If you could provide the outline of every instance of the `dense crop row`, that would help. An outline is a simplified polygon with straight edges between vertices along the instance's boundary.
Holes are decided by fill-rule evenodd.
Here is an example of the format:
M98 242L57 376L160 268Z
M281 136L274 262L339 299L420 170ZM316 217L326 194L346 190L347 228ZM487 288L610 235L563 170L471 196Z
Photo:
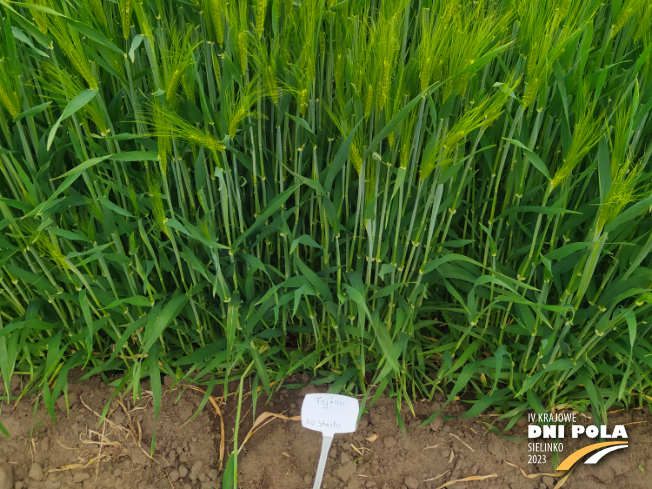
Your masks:
M469 416L495 405L514 421L527 409L543 410L565 405L604 416L609 405L643 403L650 392L652 275L652 227L650 182L652 83L652 3L646 0L583 1L457 0L190 0L29 0L25 3L0 1L0 371L6 386L14 372L31 376L25 392L38 388L48 409L66 388L68 370L82 365L92 375L124 370L117 387L139 393L141 379L148 376L158 409L161 372L188 379L200 376L210 384L240 378L245 371L264 390L294 372L308 371L337 392L366 392L374 384L404 400L431 396L438 390L473 401Z

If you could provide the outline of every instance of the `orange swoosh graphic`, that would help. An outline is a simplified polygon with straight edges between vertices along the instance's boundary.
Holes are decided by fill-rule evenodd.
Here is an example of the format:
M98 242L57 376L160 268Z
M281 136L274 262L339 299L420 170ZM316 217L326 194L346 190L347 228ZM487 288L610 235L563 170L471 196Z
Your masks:
M557 467L557 470L568 470L579 460L586 455L590 453L605 447L616 445L626 445L629 443L626 441L604 442L590 445L579 450L568 457Z

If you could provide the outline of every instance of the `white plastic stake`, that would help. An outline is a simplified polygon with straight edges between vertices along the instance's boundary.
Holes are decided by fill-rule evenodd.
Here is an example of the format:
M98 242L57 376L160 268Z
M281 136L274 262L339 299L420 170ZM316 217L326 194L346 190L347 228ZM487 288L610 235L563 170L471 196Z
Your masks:
M323 478L324 473L328 455L333 439L333 435L328 435L322 434L322 444L320 457L315 478L313 486L313 489L320 489Z
M334 394L307 394L303 401L301 415L302 426L309 429L322 432L322 447L313 489L320 489L330 448L334 435L338 433L352 433L356 431L359 408L359 403L355 398Z

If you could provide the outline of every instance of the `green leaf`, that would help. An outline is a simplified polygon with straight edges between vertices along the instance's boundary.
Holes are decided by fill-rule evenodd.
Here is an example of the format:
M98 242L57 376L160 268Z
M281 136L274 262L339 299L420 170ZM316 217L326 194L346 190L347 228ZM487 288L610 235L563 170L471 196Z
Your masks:
M538 414L543 414L547 412L541 401L536 393L533 389L529 389L526 396L529 404L534 410Z
M67 18L65 15L50 8L36 4L13 2L25 8L36 11L51 15L60 17Z
M421 426L426 426L439 415L446 406L451 403L462 389L467 386L481 362L482 361L476 361L464 366L445 402L442 406L425 421ZM459 359L456 363L460 362Z
M108 159L112 156L108 155L106 156L98 157L90 159L84 162L72 169L56 178L55 180L66 177L78 175L82 172L98 164L99 163Z
M600 189L600 203L603 204L610 189L612 184L611 177L611 164L607 137L603 137L599 142L598 151L598 169Z
M464 261L472 264L478 266L482 267L482 264L464 255L453 253L448 254L444 256L428 262L426 264L423 268L423 274L426 274L444 264L449 262L456 261Z
M298 185L287 189L273 198L268 204L260 215L256 219L253 225L251 226L234 241L233 246L233 250L237 250L247 237L266 222L268 218L281 209L281 205L285 202L292 196Z
M495 378L494 383L492 388L492 392L496 391L499 379L500 373L502 369L503 357L504 355L508 354L507 349L505 345L500 345L496 350L494 356L496 363Z
M150 380L150 386L153 395L154 417L155 424L158 419L161 406L161 394L162 396L160 373L159 362L160 344L156 343L151 346L146 362Z
M293 254L298 244L303 244L303 245L320 249L324 248L316 242L313 238L309 236L304 234L299 237L300 238L295 238L292 242L290 250L290 254Z
M235 486L235 480L236 476L235 471L237 455L237 451L233 451L228 458L227 462L222 478L222 489L237 489Z
M628 325L629 338L631 351L633 351L634 345L637 339L637 322L635 313L633 310L629 310L625 315L625 318Z
M507 387L496 391L495 391L488 395L483 396L480 400L476 401L471 408L461 415L461 418L471 418L479 415L491 406L501 404L498 402L507 397L511 392L511 388Z
M398 374L398 371L394 368L398 363L399 358L402 353L404 353L407 343L410 338L407 334L402 333L399 339L392 345L390 355L384 358L386 362L383 368L374 380L374 385L386 378L393 371ZM378 326L382 328L382 325Z
M135 61L135 52L145 38L142 34L138 34L133 38L132 43L128 54L133 64Z
M372 301L390 295L397 290L405 285L401 282L397 282L399 283L392 284L382 288L377 292L370 297L368 301Z
M49 58L49 55L35 47L33 43L30 38L29 38L21 31L16 27L12 27L11 30L15 39L23 42L33 49L34 52L43 57Z
M233 347L235 343L237 332L239 325L239 305L233 299L228 305L227 314L226 329L227 347L227 351L229 360L233 351Z
M366 302L362 294L355 288L347 284L342 284L349 296L367 316L372 324L373 330L379 345L384 356L384 360L389 363L394 372L399 372L400 368L397 360L392 354L392 342L388 332L384 324L378 318L374 319L367 307Z
M271 386L265 363L262 357L258 351L254 348L252 351L252 354L256 370L261 379L262 385L268 397L271 397L272 394L271 390Z
M550 174L547 167L540 157L521 142L514 139L502 138L514 145L522 149L524 154L531 163L548 179L550 179Z
M509 42L498 47L492 50L479 58L475 60L468 66L456 74L452 79L459 76L463 75L469 72L477 71L478 70L488 63L499 54L507 49L512 46L513 42Z
M288 113L287 116L298 124L303 128L312 136L313 140L317 137L316 136L315 134L308 123L305 119L299 118Z
M93 320L88 302L86 289L82 289L79 294L79 303L82 310L82 313L88 329L88 333L85 336L85 344L87 352L87 356L84 368L90 359L93 351L93 337L94 333Z
M294 261L298 268L301 273L307 278L310 283L321 295L325 301L333 302L333 297L331 291L321 278L314 272L308 267L307 267L299 257L295 255L294 257Z
M362 157L365 161L375 150L382 140L395 131L398 126L411 112L432 88L429 88L415 97L399 111L399 113L392 118L383 128L367 147Z
M652 52L652 43L650 43L639 57L636 62L633 68L632 67L632 72L635 76L639 74L643 66Z
M593 412L595 417L594 422L596 424L606 423L606 418L603 414L601 398L599 397L598 392L586 368L581 368L578 373L580 379L587 393L593 408Z
M81 164L57 178L61 178L66 177L66 178L53 194L49 197L47 201L40 204L36 208L24 216L26 217L31 217L40 213L44 213L48 209L55 203L56 198L74 183L83 171L109 158L106 156L103 157L93 158Z
M515 213L521 213L530 212L547 215L568 214L582 214L581 212L569 210L569 209L552 206L514 206L507 209L494 219L495 222L506 216Z
M158 160L158 152L152 151L133 151L131 152L126 152L115 154L110 156L110 159L114 161L129 162L156 161Z
M565 78L563 74L561 66L557 59L553 64L553 69L555 77L560 94L564 111L565 118L567 125L569 122L569 110L568 97L567 95Z
M323 187L327 193L331 191L335 177L339 175L349 153L350 146L355 133L358 128L363 121L361 118L356 124L340 147L328 169L327 175Z
M611 222L605 226L604 231L608 233L614 230L619 226L626 223L631 225L634 219L649 209L652 205L652 194L645 199L631 206L621 213Z
M91 240L86 236L78 232L66 230L60 228L52 227L48 231L55 235L62 237L72 241L80 241L84 242L91 243Z
M86 105L97 95L98 91L97 89L93 90L87 89L89 90L84 90L75 96L68 104L57 121L56 121L49 133L46 148L49 151L57 130L61 122L75 113Z
M88 25L66 17L66 21L76 30L81 34L86 37L104 46L121 55L124 55L124 51L104 36L104 35L88 26Z
M17 122L21 120L26 117L30 117L38 114L42 112L48 108L53 102L49 101L31 108L19 114L13 118L13 122Z
M100 309L111 309L115 308L120 305L124 304L128 304L133 305L139 307L150 307L153 305L151 300L149 298L142 296L133 296L127 298L116 300L112 302L107 306Z
M145 329L144 338L148 338L142 350L143 355L147 354L155 342L159 341L160 337L165 329L180 313L186 304L188 297L186 294L179 294L168 303L158 315L153 309L149 314L150 320Z

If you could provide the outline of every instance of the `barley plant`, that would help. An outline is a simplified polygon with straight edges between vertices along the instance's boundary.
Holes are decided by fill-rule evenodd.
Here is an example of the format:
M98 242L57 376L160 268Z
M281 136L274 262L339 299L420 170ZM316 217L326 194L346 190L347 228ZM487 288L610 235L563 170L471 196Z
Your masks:
M334 392L393 395L398 404L444 392L449 402L459 396L469 404L468 418L493 407L513 424L525 411L569 407L604 419L610 406L643 406L651 400L652 216L651 166L652 144L652 5L649 1L385 0L0 0L0 373L6 387L15 373L26 379L20 397L36 391L53 417L55 399L67 393L68 372L78 366L111 382L117 393L140 396L142 380L148 379L158 414L162 375L212 388L248 376L255 394L272 391L294 372L307 372ZM224 480L236 479L237 440Z

